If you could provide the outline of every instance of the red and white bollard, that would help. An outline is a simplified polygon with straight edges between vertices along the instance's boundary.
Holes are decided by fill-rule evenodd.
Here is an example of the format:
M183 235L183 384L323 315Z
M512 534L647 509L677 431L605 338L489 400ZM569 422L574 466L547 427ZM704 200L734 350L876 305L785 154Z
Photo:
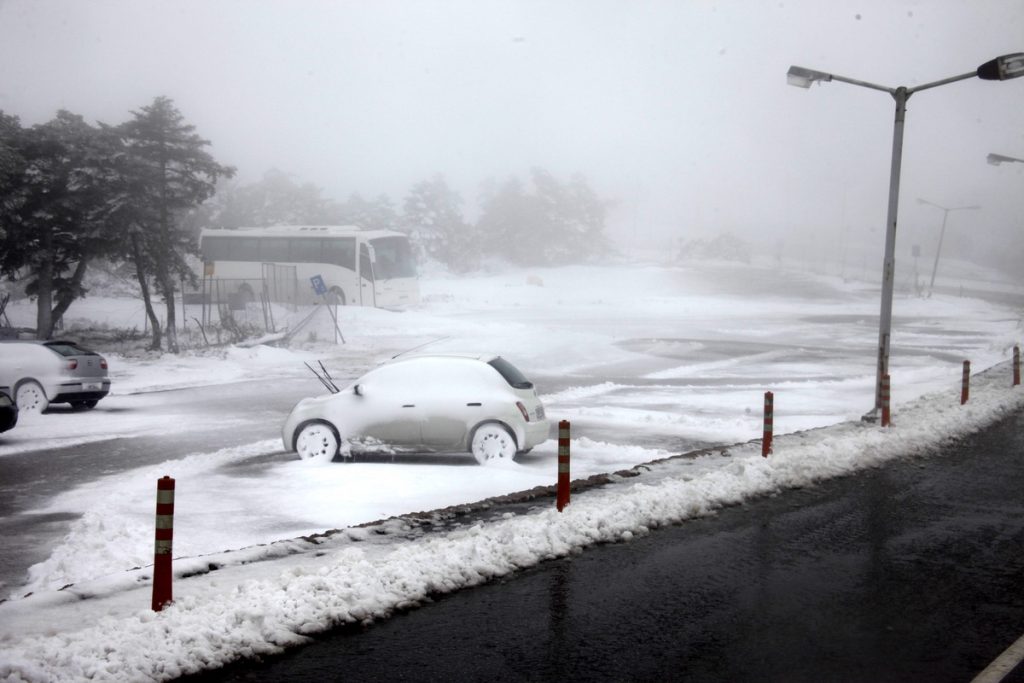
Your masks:
M961 405L965 404L969 398L970 372L970 360L964 360L963 363L962 386L961 391L961 397L960 401Z
M559 423L558 432L558 472L556 506L560 513L570 501L570 422L562 419Z
M891 413L890 404L890 376L886 374L882 376L881 393L882 404L881 409L881 427L888 427L890 424Z
M1020 351L1019 345L1015 345L1013 352L1013 386L1017 386L1020 385L1021 368Z
M156 519L152 605L153 611L159 611L172 602L172 548L175 480L167 475L157 481Z
M773 393L767 390L764 395L764 410L763 427L762 450L762 456L767 457L772 451L773 425Z

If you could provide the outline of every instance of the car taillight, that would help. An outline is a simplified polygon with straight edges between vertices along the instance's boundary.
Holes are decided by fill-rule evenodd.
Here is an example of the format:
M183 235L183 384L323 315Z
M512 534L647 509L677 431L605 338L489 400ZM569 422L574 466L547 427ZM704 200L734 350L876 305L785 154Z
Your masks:
M525 406L522 402L516 402L516 405L520 411L525 421L529 423L530 419L529 414Z
M100 365L101 369L106 370L108 369L108 365L106 359L102 358L100 360Z
M68 362L68 369L73 371L73 370L77 369L78 365L78 361L76 360L71 360L69 361Z

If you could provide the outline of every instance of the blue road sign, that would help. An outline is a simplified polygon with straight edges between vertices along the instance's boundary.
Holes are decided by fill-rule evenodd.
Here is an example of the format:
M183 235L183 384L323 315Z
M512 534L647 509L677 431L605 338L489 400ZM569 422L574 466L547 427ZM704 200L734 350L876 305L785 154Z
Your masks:
M324 281L321 275L313 275L310 279L315 294L320 295L324 295L328 292Z

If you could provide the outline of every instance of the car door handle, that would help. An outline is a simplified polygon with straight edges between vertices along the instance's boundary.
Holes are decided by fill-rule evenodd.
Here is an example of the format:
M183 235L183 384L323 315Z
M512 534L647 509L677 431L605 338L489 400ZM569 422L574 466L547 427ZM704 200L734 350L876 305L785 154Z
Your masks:
M411 408L416 406L413 404L405 404L401 406L404 408Z
M465 405L472 407L480 407L482 404L478 402L470 402L472 403L468 403Z

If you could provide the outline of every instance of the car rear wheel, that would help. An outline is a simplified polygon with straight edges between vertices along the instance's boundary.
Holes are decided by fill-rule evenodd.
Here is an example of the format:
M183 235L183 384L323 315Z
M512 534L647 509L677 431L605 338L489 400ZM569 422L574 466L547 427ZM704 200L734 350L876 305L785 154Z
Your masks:
M516 454L517 446L514 436L502 425L497 423L486 423L475 429L471 442L471 451L477 461L481 465L499 461L511 461Z
M15 401L18 406L19 410L29 413L42 413L48 408L49 402L41 385L33 380L28 380L19 385L16 391Z
M338 435L332 426L324 422L311 422L302 426L296 439L296 450L300 459L318 462L331 462L338 453L340 442Z

